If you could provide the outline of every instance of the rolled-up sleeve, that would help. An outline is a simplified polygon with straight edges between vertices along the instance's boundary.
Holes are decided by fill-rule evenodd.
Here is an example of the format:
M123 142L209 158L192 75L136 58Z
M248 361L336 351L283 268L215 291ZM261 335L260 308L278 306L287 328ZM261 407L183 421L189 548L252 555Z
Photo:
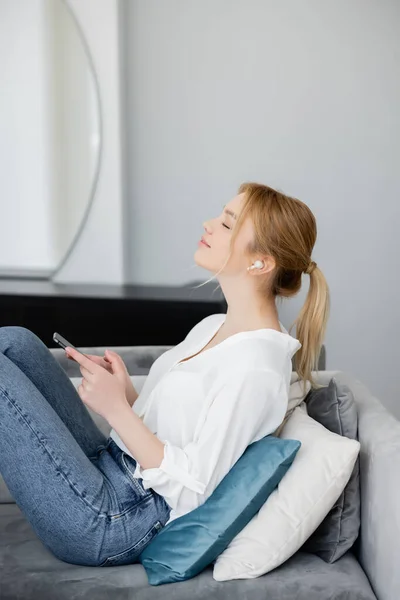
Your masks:
M288 398L285 382L281 374L264 369L255 369L250 371L233 373L216 387L205 419L196 439L182 448L172 444L167 440L161 440L165 443L163 460L158 468L142 469L137 462L136 475L142 478L144 489L151 488L164 497L172 509L178 509L183 514L198 507L207 499L250 444L275 431L282 421L287 410Z

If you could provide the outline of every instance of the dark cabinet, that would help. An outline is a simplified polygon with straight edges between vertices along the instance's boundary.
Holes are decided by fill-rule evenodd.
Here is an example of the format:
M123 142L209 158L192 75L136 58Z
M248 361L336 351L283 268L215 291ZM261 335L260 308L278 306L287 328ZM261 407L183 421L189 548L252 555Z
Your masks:
M195 324L208 315L221 312L226 313L227 305L224 297L216 282L206 285L196 290L191 289L200 282L195 282L179 287L127 285L121 286L91 285L62 285L43 280L0 278L0 326L15 325L24 326L37 334L48 347L57 347L52 338L54 331L58 332L76 346L175 345L183 340L189 331Z

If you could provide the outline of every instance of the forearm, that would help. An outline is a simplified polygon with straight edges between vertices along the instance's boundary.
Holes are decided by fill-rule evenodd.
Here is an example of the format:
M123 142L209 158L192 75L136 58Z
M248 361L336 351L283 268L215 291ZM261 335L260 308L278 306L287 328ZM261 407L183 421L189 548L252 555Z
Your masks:
M127 400L130 406L132 407L139 395L134 386L133 385L132 381L130 379L130 385L127 386L126 395Z
M127 403L114 413L109 422L111 426L118 434L132 455L139 464L142 469L153 468L158 468L164 457L164 443L159 440L149 429Z

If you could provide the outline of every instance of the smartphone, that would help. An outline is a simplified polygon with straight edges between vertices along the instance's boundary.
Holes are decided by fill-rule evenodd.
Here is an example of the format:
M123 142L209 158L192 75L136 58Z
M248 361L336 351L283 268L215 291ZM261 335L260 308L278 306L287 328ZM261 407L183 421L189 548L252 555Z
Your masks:
M64 349L68 346L76 350L82 354L86 356L84 353L79 350L65 338L55 331L53 335L53 340L60 345ZM69 357L72 358L74 357Z

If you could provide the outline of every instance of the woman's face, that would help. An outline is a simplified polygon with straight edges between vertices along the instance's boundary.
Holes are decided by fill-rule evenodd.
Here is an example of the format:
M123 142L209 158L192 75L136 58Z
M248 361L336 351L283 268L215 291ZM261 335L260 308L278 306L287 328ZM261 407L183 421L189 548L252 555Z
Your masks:
M238 194L221 209L221 213L216 217L208 220L204 222L204 229L203 238L210 247L203 244L199 244L194 256L197 265L206 269L214 273L218 272L227 259L232 231L235 226L237 217L239 216L244 198L244 194ZM246 269L251 263L249 256L245 254L247 245L253 238L254 233L252 223L248 216L242 226L235 243L230 259L221 273L225 275L244 275L247 273Z

